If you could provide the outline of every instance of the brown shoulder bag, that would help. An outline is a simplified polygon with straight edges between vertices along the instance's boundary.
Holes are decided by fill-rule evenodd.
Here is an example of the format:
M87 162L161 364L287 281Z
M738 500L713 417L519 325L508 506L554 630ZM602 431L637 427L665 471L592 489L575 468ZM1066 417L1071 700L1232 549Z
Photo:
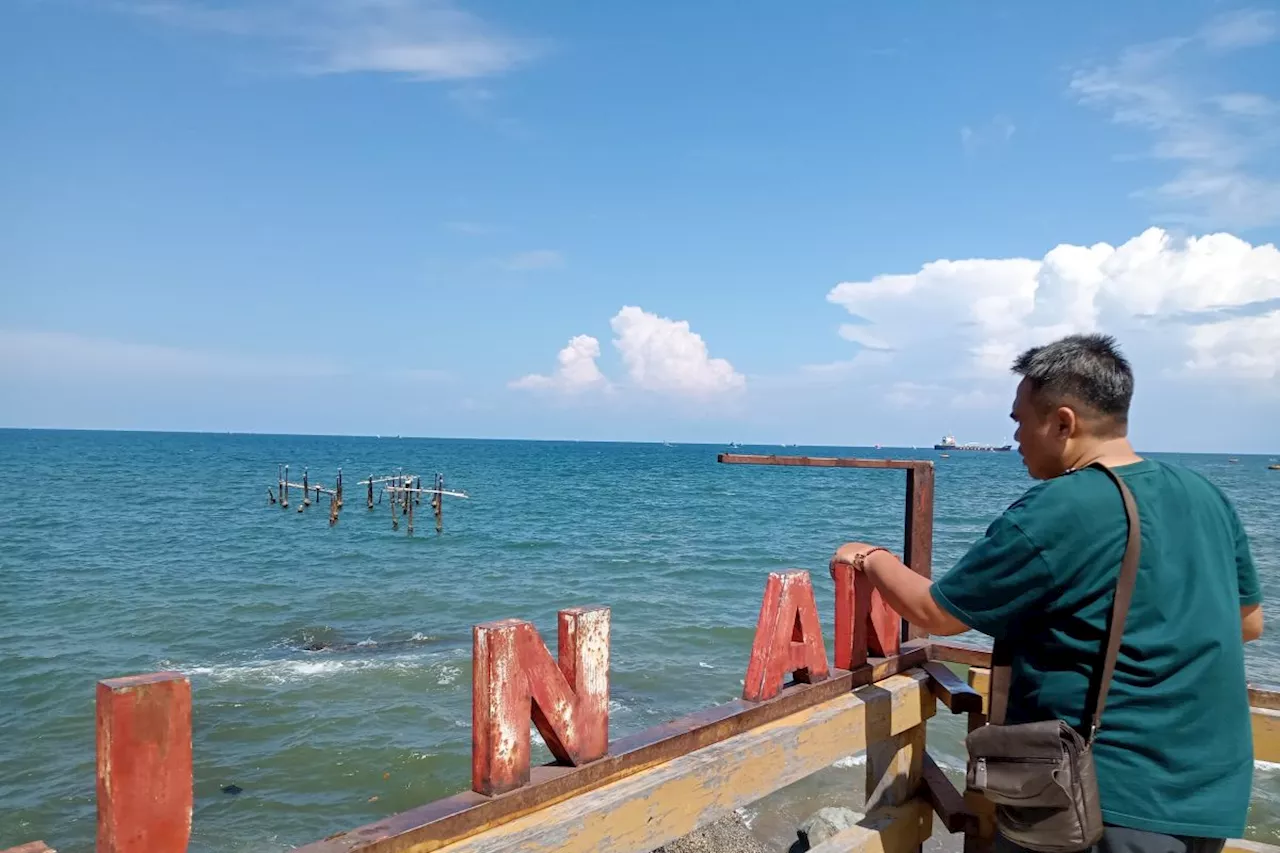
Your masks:
M994 802L997 827L1008 840L1029 849L1046 853L1072 853L1091 847L1103 836L1103 825L1092 749L1103 713L1120 646L1140 560L1141 533L1138 513L1132 494L1115 472L1094 462L1120 489L1128 521L1128 537L1114 596L1097 699L1091 714L1086 717L1090 727L1087 739L1064 721L1055 719L1016 725L1004 725L1009 692L1011 652L1001 641L994 644L988 724L971 732L965 741L968 748L967 786Z

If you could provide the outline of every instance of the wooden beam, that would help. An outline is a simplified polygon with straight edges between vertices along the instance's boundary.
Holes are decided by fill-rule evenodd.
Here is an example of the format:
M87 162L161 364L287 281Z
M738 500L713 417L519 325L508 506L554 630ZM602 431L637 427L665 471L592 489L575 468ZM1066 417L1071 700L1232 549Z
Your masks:
M1275 710L1280 710L1280 691L1273 689L1260 687L1255 685L1249 685L1248 690L1249 699L1251 707Z
M426 804L332 836L299 849L293 853L353 853L357 851L429 851L627 777L638 772L846 694L856 687L875 683L920 666L927 661L927 643L905 643L902 654L894 658L874 659L850 673L833 669L830 679L816 684L791 684L772 700L756 703L737 699L614 741L606 757L578 768L549 765L532 768L530 784L504 795L488 797L469 791Z
M985 715L989 710L990 680L990 669L976 666L969 668L967 679L969 687L980 695L982 699L981 713Z
M958 791L932 757L926 752L923 758L921 793L929 803L948 831L952 833L965 832L977 828L977 818L965 803L963 795Z
M1254 708L1251 712L1251 718L1254 756L1256 760L1271 762L1280 762L1280 711L1270 709Z
M1230 839L1225 842L1224 853L1280 853L1280 847L1273 845L1240 839Z
M983 712L983 696L964 682L945 664L931 660L922 667L930 677L930 688L938 699L953 713Z
M965 833L963 853L986 853L991 850L996 834L995 815L995 805L980 792L966 789L963 796L966 805L976 818L976 827L972 827ZM981 713L971 712L968 716L968 730L973 731L987 723L986 712L989 700L990 684L990 669L978 667L970 667L967 677L968 685L983 697L983 709Z
M919 799L914 799L900 806L889 807L869 813L856 825L840 832L808 850L812 853L902 853L919 849L932 835L932 812L928 803Z
M867 749L869 737L882 740L922 726L936 708L923 671L913 670L748 731L704 749L680 756L584 795L572 798L441 849L443 853L551 853L593 853L604 850L614 853L646 853L836 762L841 757ZM379 853L422 853L434 847L394 842L381 843L372 840L363 850ZM931 813L925 804L915 811L926 821Z
M883 807L902 805L914 796L920 784L925 744L925 731L922 725L893 736L876 741L867 746L866 755L865 814Z
M942 662L990 668L991 664L991 648L955 641L949 641L941 642L934 640L931 645L931 659Z

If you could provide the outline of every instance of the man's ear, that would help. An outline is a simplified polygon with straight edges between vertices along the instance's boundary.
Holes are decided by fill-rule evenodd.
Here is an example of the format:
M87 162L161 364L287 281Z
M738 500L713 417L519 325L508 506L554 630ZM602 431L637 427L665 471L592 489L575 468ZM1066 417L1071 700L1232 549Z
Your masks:
M1055 411L1054 416L1056 421L1055 426L1056 431L1059 438L1064 439L1071 438L1076 432L1079 426L1078 417L1074 410L1067 406L1059 406Z

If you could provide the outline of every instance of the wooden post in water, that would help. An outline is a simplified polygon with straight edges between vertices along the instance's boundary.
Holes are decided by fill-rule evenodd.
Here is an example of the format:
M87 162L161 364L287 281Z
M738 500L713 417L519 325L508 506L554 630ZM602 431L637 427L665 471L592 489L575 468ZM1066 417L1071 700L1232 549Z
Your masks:
M343 501L343 477L342 470L340 467L338 470L336 486L336 496L338 508L341 509Z
M416 485L415 487L417 491L414 494L414 501L420 506L421 500L422 480L420 476L416 478Z
M269 500L269 505L275 505L277 502L275 495L268 485L267 489Z
M305 508L311 505L310 490L308 476L308 469L304 467L304 474L302 483L303 495L303 502L302 506ZM318 499L318 492L317 494L317 501Z
M394 486L394 480L388 484L387 489L392 520L393 530L398 530L398 502L393 491L389 490Z
M436 531L438 535L442 532L442 511L443 499L444 477L442 473L438 473L436 477L436 485L434 497L434 508Z
M288 486L289 466L285 464L281 489L282 498L281 503L282 509L287 509L289 505L288 502Z
M414 504L415 506L414 494L407 490L405 491L405 504L407 508L408 524L407 533L412 537L414 530Z
M374 484L373 486L374 475L371 473L368 480L367 501L368 510L372 511L374 507Z

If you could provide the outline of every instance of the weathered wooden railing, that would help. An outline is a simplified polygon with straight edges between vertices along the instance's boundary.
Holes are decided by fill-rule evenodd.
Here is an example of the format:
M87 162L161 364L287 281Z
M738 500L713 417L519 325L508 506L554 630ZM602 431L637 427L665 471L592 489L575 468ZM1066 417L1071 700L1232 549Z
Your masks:
M530 622L512 619L475 626L473 633L472 789L303 846L297 853L479 853L483 851L650 851L855 753L866 751L866 818L812 848L819 853L858 850L913 853L933 834L935 814L945 831L963 834L966 853L986 850L995 830L983 799L957 790L926 752L926 724L939 707L968 715L970 730L985 721L990 655L983 649L928 640L903 622L849 567L835 566L834 665L830 665L810 577L804 570L769 573L741 698L609 743L608 730L610 611L602 606L561 610L555 659ZM98 852L103 853L185 853L190 839L192 806L191 692L188 681L176 672L102 681L98 686ZM907 472L906 562L928 576L931 546L933 474L930 462L725 456L723 462L863 468L904 468ZM1260 759L1280 762L1280 693L1253 690L1255 749ZM537 728L556 760L540 767L530 767L530 725ZM38 853L49 848L38 842L7 852ZM1256 851L1258 846L1237 842L1232 847Z

